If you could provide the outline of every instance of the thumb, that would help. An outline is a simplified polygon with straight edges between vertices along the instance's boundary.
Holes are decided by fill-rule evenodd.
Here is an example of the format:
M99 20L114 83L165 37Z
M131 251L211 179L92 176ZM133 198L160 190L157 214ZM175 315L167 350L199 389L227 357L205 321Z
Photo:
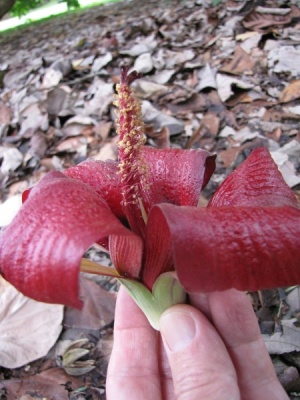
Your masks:
M181 400L197 400L201 399L210 400L217 400L227 398L232 400L236 400L240 399L236 373L233 364L222 340L215 329L204 315L196 309L187 305L176 305L164 312L160 320L160 327L161 333L171 368L176 399Z

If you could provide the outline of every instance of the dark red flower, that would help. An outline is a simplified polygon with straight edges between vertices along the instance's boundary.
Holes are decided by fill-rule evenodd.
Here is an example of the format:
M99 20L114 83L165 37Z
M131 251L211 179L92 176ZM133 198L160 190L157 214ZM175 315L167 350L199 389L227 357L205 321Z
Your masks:
M211 291L227 289L233 287L244 290L252 290L300 283L300 214L293 192L286 184L267 150L262 148L253 151L246 161L229 176L213 196L207 208L197 208L199 196L214 170L214 157L204 150L156 149L144 146L144 137L139 102L132 94L129 83L137 77L123 68L118 94L119 118L118 122L119 142L119 160L105 162L88 160L63 172L50 172L32 189L17 216L0 237L0 271L3 276L26 295L40 301L64 304L77 307L81 304L79 299L78 276L80 269L139 281L150 289L163 272L175 270L186 291ZM99 266L82 259L83 253L95 242L108 248L116 269Z

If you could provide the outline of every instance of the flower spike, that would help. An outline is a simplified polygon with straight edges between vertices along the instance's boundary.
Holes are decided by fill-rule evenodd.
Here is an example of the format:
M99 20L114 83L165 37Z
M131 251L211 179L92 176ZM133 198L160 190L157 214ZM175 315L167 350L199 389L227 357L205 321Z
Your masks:
M132 229L138 233L143 232L146 219L144 207L142 201L142 192L147 190L148 185L147 181L148 171L148 167L142 156L141 151L145 143L144 126L142 119L141 106L140 102L134 95L129 85L140 76L135 70L128 74L129 68L126 66L121 69L121 82L115 87L119 98L115 103L119 109L117 131L119 135L119 171L122 189L123 205L126 214Z
M140 74L136 71L132 71L129 75L128 72L130 68L128 67L130 66L122 66L121 69L121 84L124 84L130 86L132 82L136 81L135 80L140 78Z

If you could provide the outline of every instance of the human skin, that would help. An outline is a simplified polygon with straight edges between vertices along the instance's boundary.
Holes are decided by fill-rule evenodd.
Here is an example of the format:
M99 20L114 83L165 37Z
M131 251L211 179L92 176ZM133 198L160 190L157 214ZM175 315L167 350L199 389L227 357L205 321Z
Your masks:
M117 298L114 335L114 344L108 370L107 383L107 400L199 400L203 399L208 400L263 400L267 399L280 400L288 399L287 395L277 379L272 363L260 334L256 318L251 305L245 294L233 289L226 291L195 295L190 296L191 305L176 305L164 312L160 320L161 335L151 327L143 313L127 293L125 289L121 288Z

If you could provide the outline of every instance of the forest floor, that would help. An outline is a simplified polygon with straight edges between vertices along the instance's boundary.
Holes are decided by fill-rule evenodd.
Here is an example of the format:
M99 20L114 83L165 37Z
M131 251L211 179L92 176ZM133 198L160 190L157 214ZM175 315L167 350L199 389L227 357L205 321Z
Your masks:
M241 0L223 1L214 8L210 0L173 0L151 1L133 0L96 7L27 26L0 36L0 203L0 226L5 227L19 208L21 193L51 170L63 170L90 157L100 160L117 158L117 139L115 125L114 86L119 80L121 64L133 66L143 77L134 84L137 95L141 99L148 145L160 148L201 148L217 154L216 172L201 195L202 205L206 205L211 195L225 178L257 147L267 147L288 184L293 190L300 204L300 11L298 1L270 0L245 1ZM25 337L18 320L24 309L19 312L2 314L0 326L0 380L0 398L29 400L40 398L58 400L105 399L105 375L113 337L113 317L117 285L116 280L100 280L85 276L82 280L82 294L85 304L82 312L59 308L54 311L63 330L39 360L29 362L31 354L23 355L20 344L16 355L7 340L7 327ZM260 327L280 380L292 399L300 398L300 290L296 287L283 290L272 290L248 294L259 319ZM28 321L33 319L29 306L26 346L31 349L39 341ZM88 350L81 361L67 359L70 346ZM89 256L111 266L109 256L92 248ZM5 352L13 354L9 359L1 355ZM44 321L46 332L50 324Z

